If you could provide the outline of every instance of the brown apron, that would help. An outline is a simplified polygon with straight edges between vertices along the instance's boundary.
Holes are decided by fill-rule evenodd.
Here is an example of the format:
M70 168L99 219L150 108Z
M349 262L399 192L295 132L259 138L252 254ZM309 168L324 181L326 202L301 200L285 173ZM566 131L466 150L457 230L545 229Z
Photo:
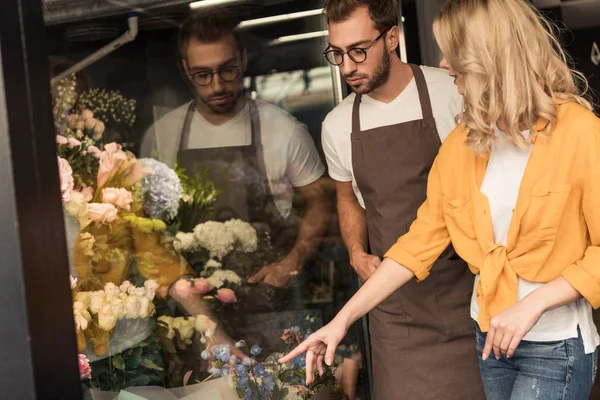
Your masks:
M283 218L276 207L274 196L271 191L264 161L259 112L255 101L247 100L251 117L251 144L246 146L236 146L196 149L188 149L193 117L196 110L196 101L192 102L187 111L182 130L177 160L178 166L184 169L189 176L206 169L209 177L219 192L217 203L211 220L223 222L232 219L240 219L250 223L258 230L268 230L272 241L267 260L262 260L265 264L252 265L250 270L239 270L245 262L233 262L226 266L240 275L243 284L235 290L239 302L235 305L226 307L219 316L225 327L231 329L228 333L237 339L252 338L258 341L264 348L269 342L280 343L279 337L285 326L273 328L272 332L264 332L264 326L256 322L265 318L278 319L274 315L290 308L293 298L292 288L277 288L262 282L257 284L248 284L247 279L265 265L278 261L284 257L294 244L298 229L293 217ZM206 221L195 221L194 225Z
M470 317L470 300L473 288L474 276L450 246L433 266L430 276L423 283L412 280L384 301L369 314L369 326L372 355L374 400L451 400L485 399L480 377L473 324ZM357 95L354 103L352 119L352 159L355 178L365 202L370 252L380 257L406 232L416 217L417 210L426 198L427 176L441 144L433 116L431 103L423 73L418 66L410 65L417 85L423 119L361 131L359 114L361 95Z

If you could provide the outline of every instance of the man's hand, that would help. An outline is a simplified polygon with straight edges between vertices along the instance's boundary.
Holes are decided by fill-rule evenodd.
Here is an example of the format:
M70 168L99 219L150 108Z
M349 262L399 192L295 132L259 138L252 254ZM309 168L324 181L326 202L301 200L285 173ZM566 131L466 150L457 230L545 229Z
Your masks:
M350 262L352 266L359 276L360 279L364 282L374 273L381 263L381 259L378 257L367 253L363 250L359 249L354 251L350 253Z
M256 283L263 282L275 287L284 288L291 285L302 268L302 264L296 256L289 255L284 259L277 263L269 265L264 267L258 272L248 279L248 283Z

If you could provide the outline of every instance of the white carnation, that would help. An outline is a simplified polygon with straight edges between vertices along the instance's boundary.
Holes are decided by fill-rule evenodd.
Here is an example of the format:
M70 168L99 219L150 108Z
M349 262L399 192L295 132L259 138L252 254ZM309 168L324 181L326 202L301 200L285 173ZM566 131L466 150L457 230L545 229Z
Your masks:
M199 246L208 250L211 258L216 258L220 260L232 251L236 242L236 239L232 231L226 227L223 223L211 221L197 225L194 231L194 237L196 242Z
M228 220L224 225L230 230L231 230L236 240L235 246L236 250L244 252L249 253L256 251L258 246L258 240L256 230L248 223L238 219Z
M205 268L218 268L222 267L222 263L219 262L219 261L212 259L211 259L206 263Z
M174 248L178 251L183 252L188 252L197 251L198 247L193 233L178 232L176 235L176 239L173 243Z
M219 288L223 286L225 282L236 284L241 284L241 278L234 272L230 270L225 270L219 269L214 272L207 280L211 287L215 288Z

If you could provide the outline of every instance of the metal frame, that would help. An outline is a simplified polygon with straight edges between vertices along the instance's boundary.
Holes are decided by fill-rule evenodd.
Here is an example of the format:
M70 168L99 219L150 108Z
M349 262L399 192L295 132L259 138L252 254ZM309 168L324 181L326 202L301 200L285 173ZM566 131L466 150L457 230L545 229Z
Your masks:
M35 399L75 400L81 398L71 295L68 276L69 272L55 147L48 64L42 8L40 0L4 0L0 17L0 52L2 74L0 81L0 201L2 205L0 213L0 300L3 305L0 309L0 382L3 398L24 400Z

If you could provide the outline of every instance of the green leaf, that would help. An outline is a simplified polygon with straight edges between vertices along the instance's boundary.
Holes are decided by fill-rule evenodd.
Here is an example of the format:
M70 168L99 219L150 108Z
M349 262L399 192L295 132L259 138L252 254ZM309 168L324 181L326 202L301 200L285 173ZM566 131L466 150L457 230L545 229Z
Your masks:
M140 347L136 347L136 348L132 350L130 355L126 357L126 363L127 369L131 370L134 369L138 368L140 364L142 361L142 357L143 349Z
M111 360L114 367L119 370L125 371L125 363L123 357L120 355L119 355L112 357L112 360Z
M141 365L147 368L152 369L158 371L163 371L163 368L160 367L153 362L149 359L144 359L141 363Z
M125 387L136 386L146 386L151 382L151 378L147 375L138 375L136 376L131 378L127 380L126 384L124 385Z

